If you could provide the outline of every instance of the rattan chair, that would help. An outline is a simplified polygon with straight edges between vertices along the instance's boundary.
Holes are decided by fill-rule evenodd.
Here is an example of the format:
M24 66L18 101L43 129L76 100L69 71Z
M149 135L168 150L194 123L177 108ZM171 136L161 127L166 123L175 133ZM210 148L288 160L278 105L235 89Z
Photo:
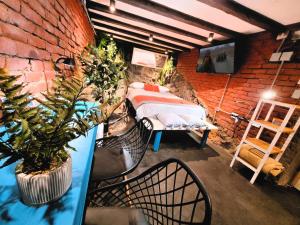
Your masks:
M85 224L108 224L123 225L134 224L149 224L153 225L182 224L197 225L201 224L208 225L211 223L212 208L210 198L203 184L187 165L178 159L169 159L150 168L136 177L102 188L93 191L89 196L89 206L86 211Z
M119 136L114 136L97 140L94 155L94 159L92 172L91 179L90 190L96 188L104 186L120 180L127 174L131 172L138 166L142 159L148 147L149 143L153 130L153 126L151 121L146 118L142 118L136 125L130 129L125 133Z

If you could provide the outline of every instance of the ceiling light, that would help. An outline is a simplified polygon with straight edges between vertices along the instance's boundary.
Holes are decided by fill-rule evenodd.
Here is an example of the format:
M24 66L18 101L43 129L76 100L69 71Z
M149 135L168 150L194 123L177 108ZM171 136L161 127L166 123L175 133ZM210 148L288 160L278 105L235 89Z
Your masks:
M110 34L110 40L113 41L113 34Z
M149 37L149 41L151 41L152 43L153 39L153 34L150 34Z
M263 91L262 98L265 99L274 99L272 98L276 97L276 92L271 89L268 90L264 92Z
M168 50L165 50L165 55L168 55Z
M109 6L111 13L112 11L112 13L116 11L115 4L115 0L110 0L110 8Z
M213 41L214 33L209 33L209 35L207 39L208 42L212 42Z

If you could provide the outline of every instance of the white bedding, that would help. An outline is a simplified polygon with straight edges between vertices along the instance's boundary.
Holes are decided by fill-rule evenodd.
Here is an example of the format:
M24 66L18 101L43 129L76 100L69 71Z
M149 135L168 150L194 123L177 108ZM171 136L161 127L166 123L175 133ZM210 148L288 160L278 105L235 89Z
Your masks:
M139 120L144 117L150 117L154 118L155 117L160 113L167 113L171 112L176 114L179 115L193 115L198 117L204 120L205 122L206 116L205 109L202 107L198 105L166 104L152 103L146 103L148 104L143 104L138 107L137 106L133 104L134 109L135 107L136 113L136 119ZM158 92L146 91L143 89L137 89L129 88L128 91L127 95L127 99L132 103L135 96L141 95L161 97L167 98L171 98L180 99L180 98L168 92Z
M162 123L163 123L166 128L172 128L183 127L187 127L188 124L187 123L185 120L176 114L171 112L167 113L160 113L157 115L157 119Z

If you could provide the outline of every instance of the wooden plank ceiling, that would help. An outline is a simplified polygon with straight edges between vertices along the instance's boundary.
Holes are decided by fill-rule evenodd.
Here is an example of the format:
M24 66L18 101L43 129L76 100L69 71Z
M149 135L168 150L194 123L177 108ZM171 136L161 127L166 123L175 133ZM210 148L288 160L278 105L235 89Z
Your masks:
M278 2L270 8L270 0L264 0L257 1L249 0L159 0L87 0L86 5L90 18L95 30L113 35L114 38L124 42L128 42L151 49L162 52L167 51L187 51L193 48L205 46L211 44L207 39L212 32L213 34L213 44L229 39L237 39L249 34L255 33L267 30L273 33L278 33L287 30L286 25L300 21L300 16L295 5L299 5L299 0L290 0ZM282 14L281 7L289 11L289 13L285 12L285 16L279 15ZM115 7L115 11L109 10L112 3ZM153 36L153 40L149 40L149 35ZM289 5L289 2L295 6Z

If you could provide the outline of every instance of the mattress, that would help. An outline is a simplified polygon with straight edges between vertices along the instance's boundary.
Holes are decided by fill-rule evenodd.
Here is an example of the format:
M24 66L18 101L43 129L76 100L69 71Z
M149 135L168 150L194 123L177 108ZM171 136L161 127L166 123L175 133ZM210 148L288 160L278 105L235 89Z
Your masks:
M159 98L177 99L173 102L184 100L168 92L158 92L146 91L143 89L138 89L128 88L127 99L131 102L133 106L136 111L136 119L139 120L144 117L150 117L154 118L160 113L165 113L172 112L178 115L193 115L199 117L205 121L206 117L205 109L199 105L193 104L183 104L165 103L151 102L147 102L143 104L135 104L134 99L138 96L153 96Z

